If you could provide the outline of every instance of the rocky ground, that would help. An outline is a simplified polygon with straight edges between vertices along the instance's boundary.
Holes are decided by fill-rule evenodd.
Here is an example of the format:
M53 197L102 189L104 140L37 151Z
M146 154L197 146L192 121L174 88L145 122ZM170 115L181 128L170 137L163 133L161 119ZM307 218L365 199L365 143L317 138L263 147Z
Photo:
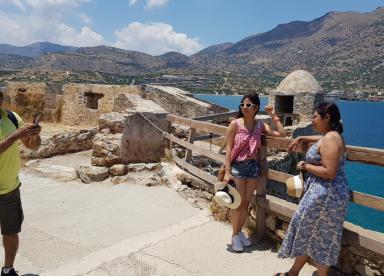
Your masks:
M213 219L208 208L211 197L210 193L190 188L190 183L180 176L184 172L170 163L138 165L124 176L111 177L101 182L84 183L77 178L76 168L90 164L90 151L33 161L29 161L21 173L23 206L25 215L20 247L15 266L24 275L176 275L271 275L275 272L287 270L292 260L278 260L269 243L259 243L249 248L242 254L237 254L231 251L229 243L231 230L229 224L218 222ZM312 275L314 268L306 265L302 275Z

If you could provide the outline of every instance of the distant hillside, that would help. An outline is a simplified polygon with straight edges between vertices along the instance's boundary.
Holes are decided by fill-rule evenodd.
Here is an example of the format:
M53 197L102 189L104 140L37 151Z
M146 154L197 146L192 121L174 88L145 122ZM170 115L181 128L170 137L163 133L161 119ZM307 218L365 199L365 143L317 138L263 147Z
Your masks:
M218 91L238 91L252 87L252 83L261 87L273 87L286 75L296 69L302 69L311 72L321 83L326 90L338 89L355 90L384 89L384 8L379 8L369 13L345 12L341 13L331 12L309 22L297 21L279 25L271 31L247 37L236 43L225 43L211 46L189 57L179 53L171 52L158 56L104 46L78 48L46 43L37 43L23 47L16 47L9 45L0 45L0 67L4 70L29 69L44 69L65 70L77 72L92 72L126 77L153 74L189 74L210 76L208 80L199 83L209 83L209 87ZM232 82L236 78L248 84L244 88L238 81ZM189 79L185 78L184 84ZM200 90L199 86L194 90Z
M284 75L296 69L303 69L311 72L320 80L326 83L331 82L350 83L356 86L368 85L384 87L383 65L384 59L384 8L379 8L370 13L360 13L350 12L342 13L330 12L322 17L309 22L298 21L279 25L274 29L268 32L248 37L221 51L207 57L202 51L194 56L193 63L206 69L216 68L233 72L237 71L246 75Z
M30 57L36 57L41 55L42 54L50 52L67 52L74 51L77 49L76 47L64 46L47 42L38 42L25 46L19 47L6 44L0 44L0 55L16 55Z

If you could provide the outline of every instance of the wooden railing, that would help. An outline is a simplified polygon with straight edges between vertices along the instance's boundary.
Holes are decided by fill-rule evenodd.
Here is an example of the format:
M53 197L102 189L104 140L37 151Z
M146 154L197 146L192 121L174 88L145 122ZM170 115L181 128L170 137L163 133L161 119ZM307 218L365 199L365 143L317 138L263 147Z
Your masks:
M186 149L186 154L184 160L174 155L172 157L175 162L185 170L204 181L213 185L217 181L215 176L194 166L189 163L192 154L204 156L219 162L224 162L225 156L221 154L201 148L193 143L197 132L201 132L210 133L221 136L225 135L226 127L211 123L189 119L169 114L167 117L168 125L168 132L165 136L169 141L169 148L174 143ZM274 170L268 168L266 160L267 152L267 148L272 148L282 150L286 150L292 140L287 138L263 137L261 173L262 176L255 196L253 202L257 207L257 216L256 233L259 238L263 237L265 233L265 223L266 211L273 212L291 218L298 205L270 195L266 195L266 185L267 179L279 182L284 183L286 179L292 175ZM356 243L361 246L384 256L384 233L379 233L365 229L348 222L344 222L344 239L348 242ZM352 161L384 166L384 150L378 149L351 146L347 146L347 160ZM350 191L350 201L354 203L384 212L384 198L379 197L355 191ZM190 127L190 134L187 141L178 138L171 133L171 125L178 125ZM296 152L305 153L310 145L304 143L296 149ZM205 116L203 120L210 120L209 116ZM226 115L220 115L221 119Z

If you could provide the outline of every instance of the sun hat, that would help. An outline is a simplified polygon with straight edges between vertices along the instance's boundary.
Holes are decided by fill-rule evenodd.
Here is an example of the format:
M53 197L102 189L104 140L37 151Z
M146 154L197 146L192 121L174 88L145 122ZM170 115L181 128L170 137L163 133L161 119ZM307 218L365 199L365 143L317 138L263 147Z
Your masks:
M304 191L304 180L302 172L300 172L300 174L288 178L285 183L286 183L287 189L287 194L292 197L300 198L302 195Z
M215 194L213 198L216 202L216 203L222 207L227 207L231 209L236 209L240 206L241 200L240 194L239 193L235 188L235 184L233 180L228 183L224 182L218 182L214 184L215 192Z

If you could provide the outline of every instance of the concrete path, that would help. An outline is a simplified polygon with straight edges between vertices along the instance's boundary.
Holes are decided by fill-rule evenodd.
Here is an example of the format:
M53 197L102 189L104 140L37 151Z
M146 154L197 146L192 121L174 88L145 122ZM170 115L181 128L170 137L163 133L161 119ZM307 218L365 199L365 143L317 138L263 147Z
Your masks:
M63 182L24 171L21 175L22 183L22 197L25 219L21 236L20 248L15 265L22 275L60 275L64 276L75 275L225 275L271 275L277 271L286 271L293 261L278 259L267 244L260 244L252 247L242 254L234 253L229 250L230 225L213 221L207 210L201 210L194 207L166 186L144 187L131 182L117 185L93 183L88 185L75 181ZM301 275L312 275L314 268L306 265Z

